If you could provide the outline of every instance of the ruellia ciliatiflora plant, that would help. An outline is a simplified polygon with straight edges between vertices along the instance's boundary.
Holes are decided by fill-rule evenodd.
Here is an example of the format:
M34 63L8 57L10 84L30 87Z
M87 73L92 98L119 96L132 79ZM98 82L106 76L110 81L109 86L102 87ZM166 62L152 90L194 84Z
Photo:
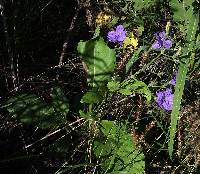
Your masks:
M185 134L179 131L181 121L179 120L186 105L190 105L190 101L185 94L186 90L197 90L189 87L198 78L199 66L200 37L199 32L199 1L191 0L169 0L165 1L153 0L132 0L128 1L124 0L122 1L106 1L102 2L98 1L93 2L99 7L94 17L93 24L94 28L93 35L88 41L80 40L77 46L77 53L81 58L82 65L86 73L88 90L78 102L80 106L78 115L78 119L82 121L80 132L83 137L85 152L83 153L84 158L80 164L64 164L56 173L58 174L78 170L84 173L140 174L147 173L166 172L171 173L196 172L200 164L200 156L199 151L195 151L196 158L187 163L176 153L180 151L177 145L177 134ZM52 90L52 102L49 106L36 95L24 94L9 99L5 106L11 115L15 115L23 124L31 124L42 129L56 129L64 123L70 125L66 120L66 116L70 109L68 100L63 93L61 88L57 87ZM199 134L195 135L191 133L192 136L200 136ZM160 152L165 152L162 157ZM198 97L193 100L199 100Z

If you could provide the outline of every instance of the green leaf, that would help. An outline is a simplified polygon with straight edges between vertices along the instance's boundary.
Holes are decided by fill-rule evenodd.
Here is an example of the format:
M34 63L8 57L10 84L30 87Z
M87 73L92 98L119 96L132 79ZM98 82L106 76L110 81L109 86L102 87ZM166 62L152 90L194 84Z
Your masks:
M99 103L101 100L102 102L103 97L98 93L97 94L98 90L97 92L93 91L88 91L90 92L85 93L81 100L81 103L86 103L90 104Z
M84 111L80 110L79 111L80 117L86 119L92 119L91 113L89 112L85 113Z
M94 147L93 149L96 156L100 159L104 173L119 174L125 174L123 173L132 174L143 174L144 172L145 164L144 159L144 155L135 145L131 136L126 130L126 126L124 125L118 125L114 122L112 121L104 120L101 122L101 126L100 130L102 133L102 135L94 141Z
M108 27L110 28L117 24L119 20L119 17L113 16L112 20L108 23Z
M144 31L144 26L138 26L136 30L136 31L138 34L138 36L141 36Z
M107 86L109 90L109 91L114 92L118 91L120 87L120 82L113 80L111 81L109 81L107 85Z
M151 92L148 87L144 82L134 79L127 79L129 80L124 80L120 85L120 87L118 91L117 92L121 93L119 94L127 95L131 95L137 93L143 95L146 99L148 103L151 101L151 96L152 98Z
M152 5L154 5L152 4L156 1L154 0L141 0L143 1L139 0L132 0L134 3L134 7L135 11L139 11L143 9L143 8L147 8Z
M199 20L199 15L195 15L193 16L193 12L191 10L191 14L188 16L192 15L193 17L189 20L188 18L187 30L186 43L186 44L184 48L183 49L183 58L180 63L177 77L176 82L175 91L173 100L173 104L171 116L171 122L169 130L170 130L169 140L168 145L168 149L171 160L172 158L173 148L175 135L176 133L176 128L179 117L180 107L181 107L181 103L184 87L186 77L188 69L189 62L193 55L192 53L193 49L195 46L195 36L197 31Z
M35 126L45 129L53 128L57 126L65 121L65 117L61 114L59 113L65 113L65 115L68 111L68 108L65 106L68 106L68 103L67 103L63 105L64 100L60 103L58 99L60 97L54 96L53 99L54 106L53 108L51 104L48 104L44 102L37 96L33 94L24 94L14 97L10 98L6 103L6 106L5 106L10 113L16 116L22 123L27 124L32 124ZM56 108L58 112L55 111L55 106Z
M181 63L179 67L179 71L177 76L176 78L176 82L175 91L173 99L173 106L171 116L170 134L170 136L168 146L169 154L172 159L173 148L175 135L176 133L176 128L179 114L181 102L185 82L187 70L187 65Z
M182 21L188 19L190 19L192 16L192 12L191 14L192 8L192 3L195 1L191 0L185 0L181 1L175 0L171 0L170 3L170 5L174 14L173 15L174 20L177 21Z
M53 106L56 111L57 112L63 115L64 116L66 116L67 112L68 114L69 108L69 102L67 98L66 98L64 93L63 92L59 87L55 87L52 92L52 96L51 94L53 102L52 103Z
M148 103L151 101L152 95L148 87L144 82L134 79L127 79L129 80L125 80L121 83L120 83L117 81L112 81L108 83L108 89L112 92L117 92L123 95L131 95L137 93L143 95L146 99Z
M100 34L100 27L99 24L96 28L92 39L93 39L97 38Z
M115 50L109 48L104 41L103 38L97 38L85 42L81 41L79 43L77 49L80 55L83 57L83 61L87 68L88 74L88 84L92 87L98 87L105 86L106 82L111 78L111 75L114 70L115 66L116 58Z

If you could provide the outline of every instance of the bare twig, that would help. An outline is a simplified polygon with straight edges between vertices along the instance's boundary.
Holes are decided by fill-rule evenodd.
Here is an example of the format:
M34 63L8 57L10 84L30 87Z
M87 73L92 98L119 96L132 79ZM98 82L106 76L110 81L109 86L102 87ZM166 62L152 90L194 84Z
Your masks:
M35 79L36 79L42 76L43 75L44 75L48 72L52 70L58 69L64 67L67 69L69 69L71 71L76 68L78 68L76 67L82 68L82 64L80 63L78 63L74 64L72 63L74 62L69 62L73 64L72 65L71 64L67 64L66 62L64 63L63 63L61 67L58 65L47 68L47 70L35 76L31 76L22 83L14 88L14 89L10 91L9 90L10 94L18 91L26 84L29 83ZM8 76L6 77L12 77L12 75L8 72L5 70L1 70L0 68L0 73L3 72Z
M53 132L49 133L40 139L33 143L26 146L25 147L26 149L29 148L37 143L42 141L52 136L53 135L54 135L60 132L66 128L64 127L59 129L58 129ZM76 128L70 126L75 125L73 124L77 123L83 120L83 118L82 118L80 119L79 119L74 122L67 125L67 126L72 128L72 130L76 129L78 127L74 127ZM78 128L80 126L79 124ZM84 124L86 121L83 123Z
M48 2L40 11L42 12L54 1L52 0Z
M73 17L69 28L67 34L68 32L67 37L63 45L62 51L61 54L59 61L59 66L62 66L63 60L65 55L69 40L71 34L73 29L78 16L78 14L81 8L79 0L77 0L77 8L75 9L75 13L74 17Z
M4 29L5 39L6 39L6 43L8 54L8 56L10 61L10 65L12 76L13 86L15 89L16 85L16 76L14 66L14 60L13 51L11 46L10 39L8 31L8 25L7 27L6 17L4 13L4 4L2 0L0 0L0 15L2 18L3 25Z

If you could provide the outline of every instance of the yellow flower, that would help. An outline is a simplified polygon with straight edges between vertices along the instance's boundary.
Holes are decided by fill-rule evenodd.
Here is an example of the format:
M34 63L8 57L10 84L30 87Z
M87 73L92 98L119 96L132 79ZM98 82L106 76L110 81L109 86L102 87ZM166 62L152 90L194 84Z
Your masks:
M138 45L138 39L134 36L132 32L131 31L130 36L127 36L124 41L123 43L123 47L125 48L129 46L133 46L135 49Z
M109 14L105 12L101 12L97 15L96 20L96 24L101 26L104 25L108 23L112 20L112 15Z

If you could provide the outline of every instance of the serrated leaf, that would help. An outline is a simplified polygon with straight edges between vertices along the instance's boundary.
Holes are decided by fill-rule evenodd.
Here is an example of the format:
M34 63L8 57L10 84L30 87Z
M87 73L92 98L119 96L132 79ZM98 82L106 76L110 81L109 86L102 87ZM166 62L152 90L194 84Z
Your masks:
M118 91L120 87L120 82L113 80L111 81L109 81L107 85L107 86L109 90L109 91L114 92Z
M81 41L79 43L77 49L83 58L83 61L87 67L88 75L88 84L92 87L98 87L105 86L105 84L111 77L111 75L115 67L116 57L115 50L109 48L104 41L103 38L97 38L85 42Z
M121 84L119 91L119 93L123 94L124 95L129 95L133 94L138 93L144 96L147 100L147 102L150 102L151 101L151 97L152 97L151 93L148 87L144 82L134 79L129 79L131 80L124 80Z
M119 174L125 173L130 174L143 174L144 172L145 164L144 159L144 155L136 146L133 141L131 136L126 130L126 126L124 125L118 125L114 122L113 121L103 120L101 123L102 127L100 129L103 134L100 138L101 139L96 139L94 143L94 150L95 154L102 162L102 167L104 171L103 170L104 173Z
M99 24L96 28L92 39L93 39L97 38L100 34L100 27Z
M131 95L137 93L142 95L147 99L147 103L149 103L151 101L152 95L148 87L144 82L136 80L137 79L127 79L129 80L125 80L121 83L115 80L111 81L107 84L107 86L110 92L114 92L119 93L123 95Z

